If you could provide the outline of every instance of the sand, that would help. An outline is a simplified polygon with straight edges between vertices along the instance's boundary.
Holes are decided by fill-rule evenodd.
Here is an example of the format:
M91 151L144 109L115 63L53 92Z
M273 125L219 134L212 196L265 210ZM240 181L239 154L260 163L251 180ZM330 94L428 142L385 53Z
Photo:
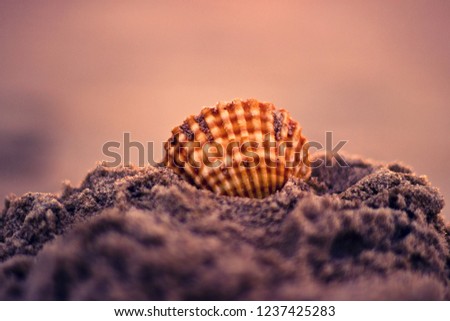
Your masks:
M180 179L168 169L153 167L107 168L100 165L89 173L78 188L66 183L61 194L29 193L8 198L0 216L0 299L5 300L325 300L450 300L450 282L449 226L445 226L442 212L444 201L438 190L431 186L425 177L418 177L402 164L381 164L357 157L345 156L350 168L336 166L314 169L309 183L292 179L279 192L262 200L220 196L194 187Z

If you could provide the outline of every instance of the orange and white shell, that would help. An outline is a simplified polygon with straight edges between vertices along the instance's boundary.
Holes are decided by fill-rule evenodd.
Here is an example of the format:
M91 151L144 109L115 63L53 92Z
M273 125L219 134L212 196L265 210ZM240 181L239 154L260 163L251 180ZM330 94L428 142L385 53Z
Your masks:
M172 136L165 144L164 165L172 169L188 181L201 188L205 188L222 195L258 198L263 198L279 190L290 177L308 178L310 173L306 140L302 135L301 128L298 122L292 119L287 111L283 109L276 109L272 103L263 103L253 99L247 100L235 100L229 103L219 103L214 107L204 107L198 116L189 116L183 123L172 130Z

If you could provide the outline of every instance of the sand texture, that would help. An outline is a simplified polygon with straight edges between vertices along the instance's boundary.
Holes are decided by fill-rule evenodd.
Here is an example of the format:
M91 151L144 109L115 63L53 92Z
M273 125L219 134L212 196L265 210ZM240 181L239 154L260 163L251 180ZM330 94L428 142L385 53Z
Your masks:
M401 164L381 164L355 157L346 156L349 168L334 166L314 169L309 183L291 179L281 191L262 200L220 196L196 188L181 180L168 169L151 167L110 169L100 165L87 175L80 187L66 185L60 195L33 193L9 197L0 215L0 299L5 300L81 300L206 300L236 300L240 299L277 300L329 299L435 300L450 299L449 283L450 275L449 234L441 213L444 203L442 196L422 177L417 176Z

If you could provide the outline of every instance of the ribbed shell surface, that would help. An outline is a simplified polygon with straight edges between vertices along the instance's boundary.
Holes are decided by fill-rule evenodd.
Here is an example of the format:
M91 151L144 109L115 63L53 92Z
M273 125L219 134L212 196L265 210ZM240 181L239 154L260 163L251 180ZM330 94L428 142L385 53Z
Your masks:
M300 124L292 119L287 111L283 109L276 109L274 105L269 103L263 103L253 99L247 100L235 100L229 103L219 103L214 107L204 107L198 116L189 116L183 123L172 130L172 136L165 145L165 153L164 162L166 166L173 169L177 173L190 182L201 188L205 188L222 195L258 198L263 198L280 189L291 176L307 179L310 174L306 140L302 135Z

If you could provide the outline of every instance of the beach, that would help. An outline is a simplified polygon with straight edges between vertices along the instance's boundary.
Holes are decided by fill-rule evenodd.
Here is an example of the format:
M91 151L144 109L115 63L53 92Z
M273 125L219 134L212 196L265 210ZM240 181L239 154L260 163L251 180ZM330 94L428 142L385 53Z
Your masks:
M405 165L398 163L383 164L355 156L345 155L348 167L334 165L314 168L309 182L291 178L281 190L261 200L241 197L219 196L209 191L197 188L182 180L169 169L162 167L132 167L109 168L100 164L88 173L79 187L67 183L59 194L31 193L8 198L0 217L0 299L6 300L450 300L449 282L450 278L449 226L442 211L444 204L443 196L422 176L417 176ZM325 159L325 154L317 154L316 159Z

